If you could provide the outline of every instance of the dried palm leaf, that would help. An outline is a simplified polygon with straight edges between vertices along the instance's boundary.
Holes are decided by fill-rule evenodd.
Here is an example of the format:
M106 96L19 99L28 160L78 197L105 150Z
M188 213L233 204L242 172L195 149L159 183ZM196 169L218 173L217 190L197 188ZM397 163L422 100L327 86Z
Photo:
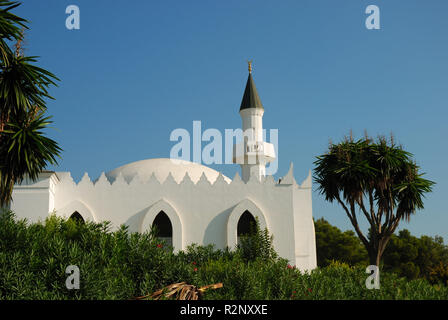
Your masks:
M140 300L147 300L151 299L154 300L158 300L162 298L174 298L177 300L196 300L200 299L205 291L209 289L216 289L224 287L222 283L218 283L205 286L198 288L196 286L188 284L185 282L180 282L169 285L153 293L148 295L135 298L135 299Z

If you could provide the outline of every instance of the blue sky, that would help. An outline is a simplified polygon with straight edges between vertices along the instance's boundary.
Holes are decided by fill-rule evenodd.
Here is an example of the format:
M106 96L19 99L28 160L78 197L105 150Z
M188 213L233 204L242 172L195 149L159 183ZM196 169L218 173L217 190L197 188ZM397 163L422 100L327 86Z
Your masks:
M448 0L369 1L327 0L264 1L260 0L117 1L95 0L27 0L14 12L30 21L31 30L26 33L25 54L40 56L39 64L56 74L61 80L58 87L50 90L55 99L47 104L53 118L55 128L47 133L58 141L64 150L57 171L71 171L76 181L87 171L92 178L124 164L147 158L168 157L173 143L168 139L173 129L184 128L192 132L193 120L202 120L202 128L237 128L242 125L238 112L247 76L247 58L254 61L253 75L265 109L264 127L279 129L279 177L287 173L290 161L294 162L296 180L301 182L312 167L316 156L325 152L329 140L338 141L352 129L355 136L361 137L365 129L372 136L392 133L407 151L412 152L428 178L437 182L432 194L427 196L424 209L413 216L410 223L401 222L400 228L406 228L416 235L441 235L448 240L448 216L445 203L448 194L447 143L448 60L447 21ZM313 196L313 211L316 218L323 217L342 229L352 228L339 206L327 203L315 190ZM371 3L381 9L381 30L365 29L365 9ZM81 30L67 30L65 8L72 4L78 5L81 13ZM216 169L231 177L240 169L235 165L214 165Z

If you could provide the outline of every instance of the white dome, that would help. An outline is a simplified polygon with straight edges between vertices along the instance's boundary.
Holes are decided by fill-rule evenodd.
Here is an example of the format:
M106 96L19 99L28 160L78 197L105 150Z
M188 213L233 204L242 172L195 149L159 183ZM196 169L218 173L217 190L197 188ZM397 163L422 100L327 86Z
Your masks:
M120 173L121 173L126 182L130 182L134 177L138 175L142 181L147 181L153 173L160 182L164 182L170 172L176 182L181 182L184 178L187 171L194 184L198 181L203 173L212 184L215 181L219 174L219 172L215 170L200 164L182 160L165 158L159 158L155 159L148 159L130 163L110 171L105 175L110 181L114 181ZM232 180L223 175L225 181L229 183Z

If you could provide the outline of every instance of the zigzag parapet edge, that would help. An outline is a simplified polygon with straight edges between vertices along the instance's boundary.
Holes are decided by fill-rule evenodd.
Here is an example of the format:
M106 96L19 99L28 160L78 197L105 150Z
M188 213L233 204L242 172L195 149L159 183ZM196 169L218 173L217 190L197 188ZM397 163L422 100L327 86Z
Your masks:
M77 186L85 185L95 187L103 186L105 187L121 185L133 186L140 185L146 185L157 184L161 186L168 184L190 186L215 186L256 185L261 185L261 184L273 186L279 185L284 186L292 186L299 189L309 189L312 185L311 169L309 172L307 177L299 186L294 177L293 168L293 164L291 163L289 170L282 178L275 180L273 176L269 175L259 180L252 176L246 183L242 180L238 172L236 172L233 179L228 183L221 172L213 182L203 172L198 181L196 182L193 181L187 171L179 183L175 180L170 172L166 178L162 181L159 180L153 172L148 179L144 180L137 174L132 177L130 181L126 181L121 173L113 180L109 179L103 171L98 178L92 181L87 172L86 172L78 183L75 182L69 172L57 172L61 183L68 183Z

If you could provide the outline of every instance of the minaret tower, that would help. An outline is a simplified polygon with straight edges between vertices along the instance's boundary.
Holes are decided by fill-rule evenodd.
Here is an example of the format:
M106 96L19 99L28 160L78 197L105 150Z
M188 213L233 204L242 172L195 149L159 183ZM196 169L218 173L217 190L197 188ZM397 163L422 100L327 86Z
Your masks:
M248 61L248 66L249 74L239 113L242 119L242 126L244 142L235 146L234 153L234 162L240 164L242 169L242 177L243 181L247 182L251 176L255 176L260 181L266 174L266 163L273 161L275 157L274 145L263 141L263 130L262 121L264 109L258 94L252 75L252 61Z

